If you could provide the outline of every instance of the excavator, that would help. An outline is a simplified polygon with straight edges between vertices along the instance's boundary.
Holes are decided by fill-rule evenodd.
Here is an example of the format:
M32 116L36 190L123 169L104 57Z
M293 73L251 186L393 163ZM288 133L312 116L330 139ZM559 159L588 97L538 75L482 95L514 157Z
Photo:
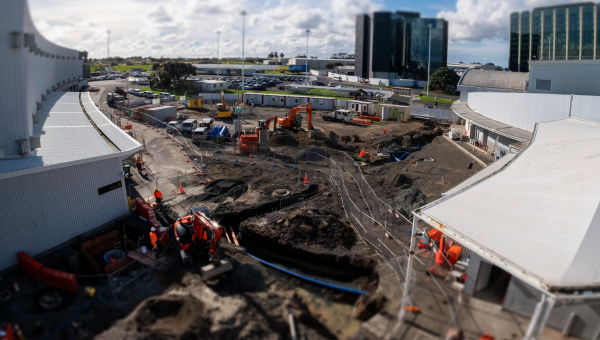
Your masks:
M258 121L260 129L269 130L270 122L273 121L274 123L274 130L278 129L277 128L277 125L278 119L277 115L274 116L269 118L265 120L260 120Z
M301 128L302 122L302 116L298 114L302 112L307 112L307 126L308 130L313 130L312 121L312 107L310 103L301 105L291 108L290 112L283 117L277 120L281 127L290 129L293 128Z
M200 211L196 211L193 215L186 216L176 221L174 225L174 232L178 243L180 247L180 255L184 266L188 266L192 263L191 252L204 254L208 253L210 260L210 264L201 268L203 278L211 278L229 271L233 268L231 263L228 259L223 259L223 252L219 245L223 231L222 227L213 221Z
M217 113L217 117L222 118L230 118L232 115L231 109L228 106L225 101L224 92L225 91L221 90L221 103L216 104Z

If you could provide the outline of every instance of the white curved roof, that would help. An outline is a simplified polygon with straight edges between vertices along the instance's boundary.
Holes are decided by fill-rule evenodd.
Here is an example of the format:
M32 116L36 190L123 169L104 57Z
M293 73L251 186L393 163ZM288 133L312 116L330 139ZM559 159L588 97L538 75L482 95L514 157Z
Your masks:
M543 289L600 287L600 180L598 173L600 166L600 124L574 118L538 124L530 145L500 171L449 197L443 198L417 210L415 214L491 262L521 279Z

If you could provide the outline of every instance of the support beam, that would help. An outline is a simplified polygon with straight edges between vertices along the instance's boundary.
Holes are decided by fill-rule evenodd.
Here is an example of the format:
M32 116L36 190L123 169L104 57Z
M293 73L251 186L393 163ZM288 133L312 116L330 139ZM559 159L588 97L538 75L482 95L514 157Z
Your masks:
M538 302L532 316L526 333L523 339L524 340L531 340L534 332L537 328L537 324L540 317L540 315L544 307L546 296L545 294L542 294L542 298L541 298L540 302Z
M540 339L541 332L542 332L553 308L556 302L556 297L554 296L550 296L549 298L548 296L546 303L546 307L544 311L534 338L535 340Z
M401 302L401 309L398 318L399 320L403 320L405 315L405 309L408 304L410 297L409 291L411 284L411 276L413 263L413 259L415 255L417 226L419 219L417 215L413 213L413 221L411 233L411 239L408 257L406 274L405 275L405 279L402 299Z

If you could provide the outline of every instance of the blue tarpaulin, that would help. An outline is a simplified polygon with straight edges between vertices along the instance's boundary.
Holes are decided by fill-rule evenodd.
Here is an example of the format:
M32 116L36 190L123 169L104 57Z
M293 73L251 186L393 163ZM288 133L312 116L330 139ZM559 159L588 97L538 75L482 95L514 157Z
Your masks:
M214 126L210 133L210 138L214 140L214 139L225 138L228 133L228 127L226 126Z

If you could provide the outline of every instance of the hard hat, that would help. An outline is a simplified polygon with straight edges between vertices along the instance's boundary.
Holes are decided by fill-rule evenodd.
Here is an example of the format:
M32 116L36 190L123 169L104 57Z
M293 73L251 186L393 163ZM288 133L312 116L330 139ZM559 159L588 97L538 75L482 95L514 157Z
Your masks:
M156 231L156 230L153 226L151 229L152 232Z
M154 188L154 191L158 191L158 189L156 188Z

